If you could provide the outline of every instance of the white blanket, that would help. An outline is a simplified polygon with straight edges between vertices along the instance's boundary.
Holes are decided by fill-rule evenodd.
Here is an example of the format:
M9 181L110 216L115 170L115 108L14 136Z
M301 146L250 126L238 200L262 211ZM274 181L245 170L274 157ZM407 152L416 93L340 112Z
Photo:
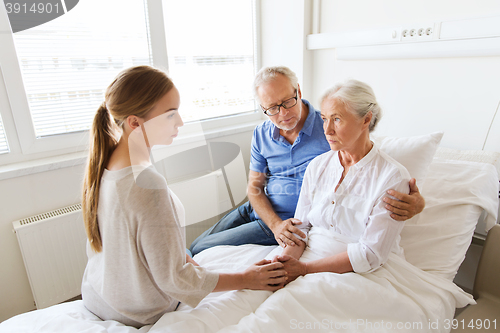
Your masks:
M460 307L474 303L473 298L448 280L420 270L392 253L388 262L382 267L371 273L361 274L352 273L342 274L327 273L311 274L300 278L275 293L245 290L211 294L194 309L182 304L176 312L165 314L148 332L277 332L304 331L383 332L395 331L402 332L449 332L456 307ZM281 248L252 245L245 245L240 247L221 246L204 251L195 257L200 264L219 271L239 271L263 257L271 258L281 252ZM314 252L308 247L300 260L310 261L328 255L331 249L331 238L318 235L311 235L310 243L314 244Z

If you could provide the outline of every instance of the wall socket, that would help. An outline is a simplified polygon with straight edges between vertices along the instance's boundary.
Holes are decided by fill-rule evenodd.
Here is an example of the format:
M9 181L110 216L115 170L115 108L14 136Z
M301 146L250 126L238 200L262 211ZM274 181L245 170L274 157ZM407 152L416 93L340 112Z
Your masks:
M400 35L401 37L400 41L405 42L423 41L427 41L431 40L438 39L438 24L434 23L422 23L420 24L415 24L402 27Z

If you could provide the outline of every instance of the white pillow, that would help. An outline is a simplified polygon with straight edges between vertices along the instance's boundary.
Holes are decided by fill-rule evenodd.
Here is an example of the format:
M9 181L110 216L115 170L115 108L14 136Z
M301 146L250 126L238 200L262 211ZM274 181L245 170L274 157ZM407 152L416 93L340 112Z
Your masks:
M404 166L407 169L411 176L417 180L417 185L421 184L424 181L435 153L443 136L443 132L438 132L419 136L397 138L395 137L382 137L372 136L372 140L378 147Z
M471 242L478 219L483 209L487 212L486 222L489 226L496 222L498 211L498 174L496 169L492 164L464 161L443 160L435 158L430 166L426 180L421 192L426 201L426 206L422 213L407 221L402 231L400 244L404 250L406 260L422 270L431 272L452 280L456 274Z

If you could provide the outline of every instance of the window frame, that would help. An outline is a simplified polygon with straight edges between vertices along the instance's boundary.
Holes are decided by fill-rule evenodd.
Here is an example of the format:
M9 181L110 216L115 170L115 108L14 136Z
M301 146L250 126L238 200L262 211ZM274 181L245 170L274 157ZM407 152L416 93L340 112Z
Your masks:
M6 138L11 152L0 155L0 165L77 152L83 152L87 149L89 140L88 130L77 132L36 138L35 131L29 106L26 90L23 82L20 64L15 47L14 39L5 6L0 5L0 43L3 47L0 57L0 66L11 111L10 116L6 110L1 110ZM160 0L147 0L148 24L151 43L151 49L154 66L168 71L167 43L165 38L164 11L164 3ZM227 127L231 127L263 120L262 115L257 108L253 111L211 119L201 120L204 131L217 129L222 130ZM260 0L252 0L254 27L254 35L255 73L261 64L259 17ZM185 123L183 132L190 135L198 134L200 126L197 124ZM11 116L15 128L7 130L9 126L5 119Z

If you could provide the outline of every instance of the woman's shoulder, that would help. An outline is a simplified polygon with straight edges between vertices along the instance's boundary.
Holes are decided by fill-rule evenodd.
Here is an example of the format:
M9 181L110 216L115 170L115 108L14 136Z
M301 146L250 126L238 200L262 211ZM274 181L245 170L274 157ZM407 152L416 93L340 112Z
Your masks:
M107 186L108 189L117 193L124 207L128 207L133 210L137 210L146 203L162 201L168 196L168 188L166 179L151 166L149 167L143 167L133 166L127 169L129 170L107 172L105 175L107 180L113 180L114 182L111 186Z
M378 163L382 164L381 167L386 173L391 173L399 176L404 179L409 179L411 178L405 166L404 166L395 159L385 152L377 148L377 159Z
M331 159L336 156L338 152L336 151L329 150L329 151L323 153L319 155L312 159L309 165L314 165L312 166L316 167L330 163Z
M337 156L337 151L331 151L331 150L317 156L310 161L307 167L306 173L312 174L316 174L319 176L325 168L326 169L331 163L333 158Z
M138 168L134 171L134 177L136 185L143 189L156 190L162 190L167 189L167 183L165 177L158 172L153 166Z
M129 179L130 184L124 184L123 191L120 196L123 201L123 205L125 210L134 216L134 218L138 223L150 225L155 225L158 223L165 223L165 216L172 216L174 203L166 179L152 167L148 167L138 171L133 175L133 179Z

